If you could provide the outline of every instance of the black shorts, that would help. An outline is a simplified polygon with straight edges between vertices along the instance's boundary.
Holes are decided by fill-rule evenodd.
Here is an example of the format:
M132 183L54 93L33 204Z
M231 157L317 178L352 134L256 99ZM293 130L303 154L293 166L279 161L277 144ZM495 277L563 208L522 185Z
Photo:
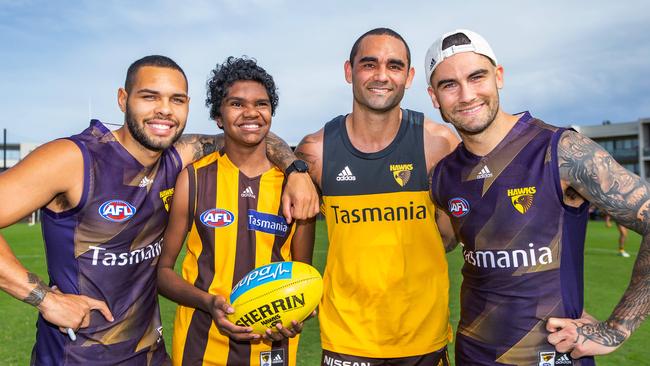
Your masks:
M374 358L360 357L323 350L321 362L321 366L450 366L449 358L446 346L439 350L431 353L422 355L397 358Z

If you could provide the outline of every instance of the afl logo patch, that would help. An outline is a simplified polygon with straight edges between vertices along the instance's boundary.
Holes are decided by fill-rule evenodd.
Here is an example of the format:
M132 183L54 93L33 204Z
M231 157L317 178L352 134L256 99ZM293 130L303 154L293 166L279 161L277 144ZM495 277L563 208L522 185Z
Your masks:
M470 212L470 205L466 199L460 197L456 197L449 200L448 205L449 203L449 211L451 215L457 218L462 217L466 215Z
M128 202L121 200L112 200L104 202L99 208L98 212L104 219L115 222L122 222L127 220L134 216L136 212L136 208Z
M234 215L230 211L222 209L217 208L213 208L205 211L200 215L200 221L206 226L215 228L226 227L234 222Z

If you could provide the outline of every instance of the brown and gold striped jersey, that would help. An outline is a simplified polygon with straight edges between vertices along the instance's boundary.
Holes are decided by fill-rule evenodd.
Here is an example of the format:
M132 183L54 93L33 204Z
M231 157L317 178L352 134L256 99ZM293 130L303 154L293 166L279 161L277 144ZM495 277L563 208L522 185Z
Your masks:
M187 251L182 268L182 275L185 280L204 291L228 297L234 285L249 271L259 266L273 262L291 260L290 246L295 227L286 223L281 214L280 202L284 183L284 174L275 167L254 178L247 177L221 152L215 152L189 166L189 234L187 240ZM172 359L174 365L275 366L294 366L295 362L298 338L280 342L237 342L220 333L209 314L200 310L179 305L175 316Z

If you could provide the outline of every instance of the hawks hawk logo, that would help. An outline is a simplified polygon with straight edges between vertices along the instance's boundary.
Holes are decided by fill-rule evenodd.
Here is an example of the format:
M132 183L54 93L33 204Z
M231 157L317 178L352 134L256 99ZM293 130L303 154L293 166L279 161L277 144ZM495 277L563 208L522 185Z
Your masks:
M271 366L271 352L267 351L265 351L260 353L260 360L261 366Z
M167 211L169 212L170 208L171 199L172 199L174 191L174 188L171 188L160 192L159 195L161 199L162 200L166 210Z
M522 214L524 214L532 207L533 203L534 196L536 193L536 186L530 186L532 187L516 188L507 190L508 197L510 197L512 205L516 210Z
M408 182L411 176L411 172L413 169L413 164L409 163L409 164L390 164L390 170L393 174L395 181L403 188Z

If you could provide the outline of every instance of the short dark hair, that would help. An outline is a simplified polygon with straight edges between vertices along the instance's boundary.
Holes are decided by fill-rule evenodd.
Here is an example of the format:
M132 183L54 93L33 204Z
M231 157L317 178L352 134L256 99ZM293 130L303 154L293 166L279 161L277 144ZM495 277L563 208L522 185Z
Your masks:
M183 76L187 86L187 78L182 68L174 61L170 58L165 56L157 55L149 55L137 60L130 65L128 69L124 86L125 90L129 93L135 81L135 77L140 68L147 66L167 68L173 69L179 71Z
M352 66L355 58L361 43L361 42L365 37L373 35L387 35L395 38L401 41L404 45L406 49L407 55L408 66L410 69L411 61L411 54L410 49L408 45L401 35L391 29L387 28L380 27L368 31L359 37L355 42L350 52L349 61Z
M264 86L266 90L271 103L272 116L274 114L279 102L276 85L271 75L258 65L256 60L244 56L237 58L230 56L221 64L217 64L215 68L211 71L211 75L206 84L207 90L206 105L210 110L210 118L214 120L221 116L220 111L221 103L226 96L230 87L237 81L254 81L258 82Z

